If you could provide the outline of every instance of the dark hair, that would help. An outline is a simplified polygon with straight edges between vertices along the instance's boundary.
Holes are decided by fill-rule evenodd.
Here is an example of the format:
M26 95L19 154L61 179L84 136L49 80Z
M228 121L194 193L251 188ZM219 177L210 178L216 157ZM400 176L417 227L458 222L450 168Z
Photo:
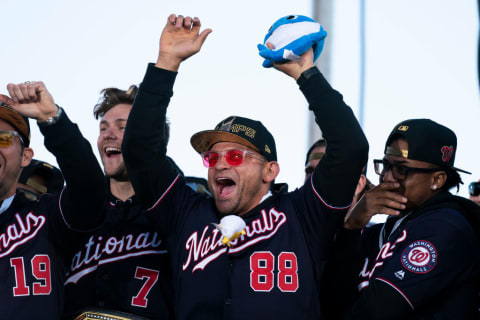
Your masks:
M460 184L464 184L458 172L457 171L450 168L445 168L446 176L447 174L447 179L445 183L442 188L442 190L447 191L453 187L457 186L457 193L458 193L460 185Z
M119 104L133 104L139 89L136 85L131 85L127 91L116 88L106 88L101 91L101 96L98 103L95 105L93 113L96 119L102 118L110 109ZM169 139L170 129L168 118L165 123L165 132L167 143Z
M139 88L135 85L131 85L127 91L122 90L117 88L106 88L101 91L101 97L97 103L94 108L94 115L96 119L101 118L106 114L110 109L119 104L133 104L135 98Z

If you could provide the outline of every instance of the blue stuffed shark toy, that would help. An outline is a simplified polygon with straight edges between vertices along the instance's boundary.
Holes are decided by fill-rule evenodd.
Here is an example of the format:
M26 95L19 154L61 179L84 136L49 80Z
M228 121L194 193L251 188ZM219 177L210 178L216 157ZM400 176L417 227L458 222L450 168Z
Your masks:
M279 63L291 60L299 60L301 55L313 47L314 55L314 61L319 57L323 49L324 44L324 40L327 35L327 33L320 24L313 19L306 16L298 15L290 15L281 18L274 23L270 28L264 39L264 43L257 46L260 56L265 58L263 65L266 69L272 67L274 63ZM269 49L266 45L268 41L274 46L273 50Z

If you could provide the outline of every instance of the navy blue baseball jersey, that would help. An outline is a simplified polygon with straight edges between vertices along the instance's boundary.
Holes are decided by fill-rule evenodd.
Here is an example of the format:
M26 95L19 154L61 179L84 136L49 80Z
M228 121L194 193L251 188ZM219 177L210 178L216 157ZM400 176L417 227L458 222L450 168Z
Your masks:
M310 180L301 188L289 193L284 190L276 192L241 217L246 221L246 234L231 243L230 247L222 245L220 232L214 225L221 217L217 211L213 200L190 189L165 156L166 148L162 126L176 73L156 68L150 64L129 117L123 143L123 153L128 172L140 201L164 237L172 260L175 311L178 319L292 319L318 319L321 315L316 279L322 272L335 229L343 223L343 216L350 203L363 165L367 158L368 144L352 112L344 103L340 94L332 89L319 72L314 70L309 78L300 80L299 84L306 97L329 144L328 156L324 157Z
M55 155L68 185L61 193L53 195L46 194L37 201L27 200L20 191L12 198L3 200L2 207L7 209L0 214L0 300L0 319L60 319L64 298L64 259L68 254L70 247L75 244L77 231L92 229L101 223L103 216L103 203L106 199L106 183L101 169L88 142L82 137L79 130L63 113L58 122L41 130L44 135L47 148Z
M88 307L99 307L112 310L121 311L151 319L172 319L173 312L171 304L172 291L171 286L171 277L166 248L155 227L143 212L133 196L124 203L110 194L110 201L106 202L107 221L97 230L93 233L83 237L83 241L74 249L69 261L65 283L65 306L64 317L69 320L81 310Z
M431 200L429 204L423 209L400 218L389 218L386 223L365 229L362 246L364 254L363 266L359 275L360 300L353 308L354 312L349 318L354 319L387 318L394 317L414 319L430 319L434 318L451 319L475 319L475 307L479 290L480 270L480 249L476 231L463 211L468 211L471 215L476 214L478 219L480 209L470 201L444 193ZM468 209L460 209L462 204L467 204ZM389 301L396 301L395 305L389 305ZM357 310L363 310L360 316Z

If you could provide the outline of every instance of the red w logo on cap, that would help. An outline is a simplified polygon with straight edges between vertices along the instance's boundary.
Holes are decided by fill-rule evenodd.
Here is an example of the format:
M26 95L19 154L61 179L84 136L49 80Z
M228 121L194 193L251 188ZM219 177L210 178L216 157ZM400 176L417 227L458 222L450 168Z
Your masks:
M442 161L444 162L449 162L453 154L453 146L445 146L441 148L442 156Z

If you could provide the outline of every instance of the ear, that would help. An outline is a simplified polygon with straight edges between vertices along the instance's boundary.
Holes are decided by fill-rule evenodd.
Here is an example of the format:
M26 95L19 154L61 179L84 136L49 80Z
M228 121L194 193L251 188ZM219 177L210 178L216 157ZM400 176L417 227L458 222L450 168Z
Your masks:
M439 190L443 187L446 182L447 178L447 176L446 172L442 171L437 172L433 173L432 178L431 189L435 191L435 190Z
M263 171L263 180L265 183L269 183L273 181L278 175L280 171L279 165L278 162L274 161L270 161L265 164Z
M359 195L364 189L366 185L367 181L366 176L362 174L361 174L356 188L355 191L355 196Z
M33 149L28 147L25 147L23 151L22 158L21 166L22 168L27 167L30 163L33 157L34 153Z
M358 182L356 187L354 195L352 199L352 207L358 202L360 194L361 194L365 187L367 183L367 180L365 175L361 174Z

